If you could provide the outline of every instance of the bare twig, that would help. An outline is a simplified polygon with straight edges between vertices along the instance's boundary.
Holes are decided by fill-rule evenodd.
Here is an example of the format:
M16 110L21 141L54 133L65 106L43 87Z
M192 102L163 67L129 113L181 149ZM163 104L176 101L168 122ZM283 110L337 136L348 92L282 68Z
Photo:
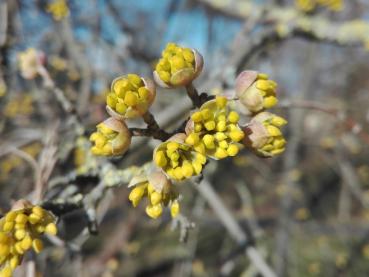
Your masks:
M212 187L208 180L205 177L201 184L196 184L195 187L207 201L231 236L239 245L245 245L246 249L245 251L252 263L264 277L275 277L276 275L263 258L256 248L250 244L250 241L246 234L242 229L231 213L217 194Z
M186 85L186 89L188 97L190 98L194 107L200 107L201 105L201 101L198 93L195 87L194 87L192 83L188 83L190 84Z
M20 150L19 149L15 147L11 147L9 150L10 152L18 156L23 159L30 164L32 168L34 171L34 180L35 188L36 188L40 185L41 181L41 169L37 162L32 156L25 152Z

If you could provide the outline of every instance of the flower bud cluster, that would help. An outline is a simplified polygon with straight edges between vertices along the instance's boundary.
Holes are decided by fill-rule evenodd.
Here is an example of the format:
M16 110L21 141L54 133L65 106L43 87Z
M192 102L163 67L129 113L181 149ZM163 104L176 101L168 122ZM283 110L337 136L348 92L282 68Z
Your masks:
M131 139L132 135L126 124L125 120L142 116L147 113L149 108L155 99L156 91L154 83L150 79L145 79L135 74L129 74L117 78L112 82L111 89L106 98L106 107L107 111L111 117L97 125L97 131L91 134L90 139L94 144L91 149L92 153L96 155L110 156L123 155L128 149L131 143Z
M208 158L217 160L236 156L243 146L249 147L259 155L269 157L276 155L284 151L286 142L280 130L286 123L285 119L264 111L277 105L276 87L277 83L269 79L267 75L253 71L246 71L241 73L236 80L236 102L252 116L252 120L244 126L239 126L240 116L226 97L218 96L210 100L202 95L198 95L191 82L199 75L203 66L203 61L201 56L196 50L182 47L170 42L163 52L154 72L154 80L160 86L166 88L185 86L189 97L197 108L179 131L166 140L167 132L161 142L153 151L153 162L159 170L147 176L139 176L132 179L129 187L134 187L129 195L129 199L135 208L143 198L148 198L146 213L152 218L158 218L162 213L164 207L170 206L173 218L179 213L178 193L174 189L170 180L181 181L199 175L203 170ZM112 85L112 92L107 96L108 111L111 116L117 120L128 118L144 115L156 94L145 80L133 74L115 80ZM107 148L106 154L111 156L112 152L107 144L106 130L100 130L90 138L95 142L95 146L97 154ZM144 116L145 121L150 122L149 118L153 116Z
M119 121L111 117L101 123L97 125L97 131L91 134L90 139L95 145L91 148L92 153L96 155L111 156L118 155L122 155L128 148L131 142L131 136L129 130L123 121Z
M239 142L244 138L244 134L238 125L239 118L240 118L238 113L234 111L230 111L227 105L227 99L222 96L217 96L216 99L208 101L201 106L199 110L193 113L190 120L187 125L187 133L188 135L185 141L187 144L192 146L194 150L202 154L218 160L231 156L235 156L239 151Z
M263 73L259 73L255 71L244 71L237 77L236 84L236 93L239 100L242 105L247 108L249 112L254 113L260 112L260 111L274 107L278 102L276 95L277 82L268 79L268 75Z
M179 134L177 134L165 142L160 144L154 151L154 157L153 157L155 164L165 172L170 178L178 181L192 177L192 176L200 174L206 161L206 157L204 154L197 151L189 145L185 143L186 136L183 132Z
M268 79L268 75L254 71L244 71L237 77L236 84L236 92L238 99L240 109L246 108L248 113L251 113L252 117L251 121L241 128L244 132L245 136L243 140L243 144L254 151L258 155L264 157L271 157L282 153L285 149L286 141L281 133L280 128L288 122L281 117L265 111L265 110L273 107L278 103L276 92L277 83Z
M137 176L132 179L128 187L133 187L129 195L129 199L135 208L143 198L148 198L148 204L145 210L148 216L155 219L161 216L164 207L170 207L171 214L173 218L177 216L180 212L180 208L178 200L178 194L173 187L173 185L162 172L158 171L152 173L147 176Z
M284 139L283 135L279 129L287 123L287 121L281 117L268 112L261 112L254 117L251 121L244 129L246 136L244 140L244 144L252 148L259 155L266 157L271 157L278 154L282 153L285 149L286 140Z
M111 91L107 96L106 102L108 111L112 116L126 118L132 118L136 117L141 116L145 113L153 102L155 97L155 88L153 84L150 80L142 78L135 74L129 74L126 76L122 76L117 78L112 82Z
M24 254L32 248L36 253L40 253L43 248L43 243L41 239L41 235L44 234L56 235L57 229L53 215L39 206L35 206L28 202L22 200L17 202L17 206L0 219L0 276L11 276L13 271L21 262Z
M203 66L203 59L201 55L194 49L187 48L181 47L173 43L168 43L165 49L162 53L162 56L155 68L154 74L154 78L157 83L162 87L167 88L173 87L184 86L191 82L200 74Z

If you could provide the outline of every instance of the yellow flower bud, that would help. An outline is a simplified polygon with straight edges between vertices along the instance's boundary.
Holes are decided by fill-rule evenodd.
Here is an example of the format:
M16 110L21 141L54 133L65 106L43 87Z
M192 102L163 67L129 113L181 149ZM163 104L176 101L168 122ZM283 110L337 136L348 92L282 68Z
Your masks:
M97 125L97 131L90 135L90 139L95 145L91 148L91 152L96 155L112 156L115 155L123 155L128 149L131 143L131 134L128 128L124 122L116 120L116 119L112 117Z
M132 203L133 206L136 207L142 198L145 194L147 187L147 183L144 183L144 184L137 186L131 191L129 195L129 199Z
M217 96L214 100L210 100L202 105L199 110L192 114L191 118L188 122L185 129L187 134L186 143L193 146L195 151L215 159L222 159L227 157L236 155L239 151L239 148L236 144L242 140L245 135L238 125L239 117L238 113L229 109L226 98L222 96ZM199 165L194 166L195 172L201 171L205 161Z
M149 201L149 204L146 208L146 212L150 217L155 218L159 217L162 213L164 207L168 206L169 202L176 200L178 196L172 184L165 174L161 171L155 171L146 176L142 175L133 177L128 187L134 187L130 193L129 198L132 202L133 206L136 207L138 203L143 197L147 197ZM182 168L177 168L180 170Z
M162 199L162 197L161 193L155 191L151 193L150 197L150 201L152 205L156 205L160 203Z
M39 231L40 227L46 228L49 233L56 233L57 229L55 224L53 215L39 206L34 206L29 201L21 200L15 203L11 211L7 213L4 217L0 219L0 276L11 276L14 269L18 266L26 251L30 250L33 247L37 254L41 251L42 247L39 247L39 242L43 231ZM36 219L37 219L38 224L34 224ZM33 245L37 244L36 247Z
M23 229L18 229L20 230L16 230L15 234L14 232L14 237L18 240L22 240L26 235L26 231Z
M147 215L154 219L159 218L157 217L161 216L163 210L161 204L156 204L158 205L150 205L146 207L146 211Z
M162 87L167 88L171 88L175 87L184 86L190 83L201 73L203 66L203 59L201 55L194 49L184 48L177 45L173 43L168 43L165 49L162 53L162 57L158 62L155 68L154 75L154 79L157 84Z
M57 228L55 224L55 223L52 222L50 223L47 225L46 225L45 229L45 233L49 234L50 235L56 235L57 233Z
M239 101L249 112L254 113L260 112L260 111L274 107L278 101L276 97L276 89L277 85L275 81L269 80L267 75L259 73L255 71L244 71L239 74L236 80L236 93L239 99Z
M185 142L190 145L197 145L195 144L199 143L200 139L198 134L194 133L190 134L186 139Z
M27 236L22 240L20 245L23 250L26 251L30 249L32 245L32 238L29 236ZM39 253L38 251L37 253Z
M170 209L172 218L175 218L180 212L180 206L178 200L175 200L171 205Z
M35 239L34 241L33 239L32 246L33 248L36 253L40 253L43 249L43 242L39 239Z
M161 144L154 150L153 159L156 165L160 168L171 178L175 180L181 180L192 177L193 175L197 175L202 171L198 172L193 166L193 163L196 159L196 151L198 152L205 151L204 145L200 144L200 138L198 134L194 134L187 136L187 138L185 134L177 134L171 138L167 141ZM206 160L201 159L201 163L205 164ZM198 148L199 145L202 145L203 149ZM195 145L193 149L189 147L192 146Z
M109 114L113 117L119 120L127 118L135 118L141 116L146 113L156 97L156 91L154 83L149 79L142 78L134 73L116 78L112 83L111 88L111 93L108 94L106 100L107 105L106 108Z
M251 121L251 122L244 127L245 137L243 141L245 145L253 150L259 155L265 157L271 157L279 154L283 152L285 148L286 141L283 136L279 128L288 122L282 118L271 113L263 112L256 115Z

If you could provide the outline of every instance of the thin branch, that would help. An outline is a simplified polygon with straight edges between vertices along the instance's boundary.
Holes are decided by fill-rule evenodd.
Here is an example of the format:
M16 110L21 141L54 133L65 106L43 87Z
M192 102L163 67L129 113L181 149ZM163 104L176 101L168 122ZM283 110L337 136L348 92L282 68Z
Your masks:
M253 243L240 226L232 214L224 204L221 199L212 187L208 180L205 177L201 184L195 184L196 188L200 193L207 201L213 210L217 215L219 219L227 230L231 237L240 245L245 245L246 249L245 251L252 263L264 277L275 277L276 275L266 262L259 252L253 245Z
M364 47L369 38L369 24L364 21L360 22L356 19L349 21L337 22L317 14L306 14L292 7L284 7L277 5L264 5L250 1L246 1L233 0L227 1L205 0L197 0L211 8L222 12L234 17L245 19L255 15L261 22L269 25L276 29L279 39L287 39L293 37L301 37L305 39L312 40L324 43L332 43L338 46L360 46ZM351 31L359 27L363 30L360 32ZM279 31L281 29L284 31Z
M196 89L193 85L192 83L189 83L186 87L187 94L191 100L194 107L198 107L197 108L201 106L201 100L198 93Z
M164 130L160 128L154 116L148 111L143 115L143 119L147 125L147 129L150 131L153 138L158 139L164 141L168 139L171 135Z

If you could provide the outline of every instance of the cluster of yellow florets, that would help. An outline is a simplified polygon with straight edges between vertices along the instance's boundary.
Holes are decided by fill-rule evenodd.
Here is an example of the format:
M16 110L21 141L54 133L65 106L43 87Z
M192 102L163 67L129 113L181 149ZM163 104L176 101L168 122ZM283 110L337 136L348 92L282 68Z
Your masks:
M133 178L129 186L135 186L132 190L129 195L129 199L134 207L136 207L142 199L146 197L148 200L148 204L145 210L148 216L155 219L161 216L164 207L170 207L171 214L173 218L177 216L180 211L180 208L178 200L178 193L174 189L172 184L162 172L156 172L148 178L139 178L138 179Z
M245 136L243 139L243 144L247 147L251 148L257 154L264 157L270 157L282 153L285 149L286 141L281 133L280 128L288 122L281 117L265 111L267 109L274 107L278 102L276 93L277 83L269 79L267 74L256 72L258 71L242 71L236 79L236 87L235 87L237 98L239 108L246 113L251 115L252 119L249 123L242 127Z
M69 15L69 9L66 1L64 0L56 0L47 6L47 12L51 13L54 19L58 21L59 21Z
M186 134L180 133L157 147L154 152L154 162L160 168L171 178L175 180L181 180L186 179L201 173L207 160L207 156L214 159L222 159L231 156L237 155L240 146L239 142L244 138L244 134L238 125L239 117L238 113L227 108L227 98L217 95L216 99L208 101L201 106L199 110L193 113L186 127Z
M255 152L265 157L270 157L282 153L285 149L286 141L279 129L287 123L287 121L281 117L271 113L267 112L263 112L256 115L245 129L246 137L245 144L253 148Z
M236 90L237 96L240 102L243 106L247 108L248 112L255 113L274 107L278 102L276 95L277 82L269 79L268 75L263 73L259 73L255 71L243 71L238 77L236 81Z
M162 53L162 57L157 64L155 68L160 78L166 83L170 83L171 76L175 74L179 71L185 69L193 70L194 72L195 66L195 58L192 49L188 48L184 48L179 46L174 43L168 43L165 49Z
M112 156L113 155L122 155L127 151L130 145L132 135L125 122L126 119L135 118L145 115L155 98L156 90L154 83L149 79L143 78L135 74L129 74L117 78L112 82L111 91L107 94L106 101L107 105L106 108L111 117L97 125L97 131L90 135L90 140L95 144L91 149L92 153L96 155Z
M173 87L184 86L192 82L200 73L202 69L203 65L203 59L201 55L194 49L186 48L179 46L174 43L168 43L165 49L162 53L162 57L157 64L155 68L154 74L154 78L157 83L161 86L167 88Z
M298 9L303 10L301 11L309 12L313 10L319 6L325 7L335 12L340 11L343 9L343 0L295 0L295 3Z
M39 206L34 206L28 203L24 208L8 212L0 221L0 276L11 276L13 271L20 263L26 251L30 250L32 248L37 253L41 252L43 248L43 244L40 236L45 233L47 234L56 235L57 231L54 218L50 213Z
M206 156L202 153L198 152L189 145L183 142L186 136L185 134L177 134L178 141L170 140L159 145L154 152L154 161L157 166L163 169L166 174L171 178L175 180L181 180L189 178L195 175L200 174L206 161Z
M124 122L117 120L113 118L110 118L97 125L97 131L91 134L90 139L95 145L91 148L91 152L96 155L110 156L117 155L122 155L126 151L129 146L131 142L131 135L127 127Z
M114 80L112 84L111 91L107 96L106 100L107 104L113 111L126 118L130 118L139 116L144 114L148 109L154 99L155 94L150 89L147 85L142 78L135 74L128 74L127 76L123 76L118 78Z
M235 156L239 151L239 142L243 139L244 134L238 125L239 117L238 113L234 111L230 111L227 107L227 99L221 96L217 96L216 99L206 102L199 110L192 114L189 128L188 129L188 135L185 141L188 144L194 147L195 151L216 159L222 159L231 156Z

